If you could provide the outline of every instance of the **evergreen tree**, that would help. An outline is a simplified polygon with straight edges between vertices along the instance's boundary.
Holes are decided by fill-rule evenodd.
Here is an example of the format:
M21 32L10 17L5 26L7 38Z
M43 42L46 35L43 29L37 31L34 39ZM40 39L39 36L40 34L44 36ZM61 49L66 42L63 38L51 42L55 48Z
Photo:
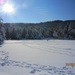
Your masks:
M17 40L23 39L22 38L22 33L21 29L17 29L16 32L16 36Z
M6 30L6 38L7 40L10 39L10 33L8 27Z
M13 30L12 30L10 35L11 39L15 40L16 38L17 40L16 35L16 31L14 27Z
M25 27L22 32L22 38L25 39L26 37L26 32Z
M3 21L1 17L0 18L0 44L2 44L4 40L5 37L3 25Z

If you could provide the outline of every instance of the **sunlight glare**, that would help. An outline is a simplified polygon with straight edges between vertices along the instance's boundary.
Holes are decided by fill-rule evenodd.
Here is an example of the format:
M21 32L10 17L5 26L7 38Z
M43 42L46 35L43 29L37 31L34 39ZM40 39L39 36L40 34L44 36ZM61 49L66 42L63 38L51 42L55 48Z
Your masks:
M3 0L0 0L0 4L4 3L3 2Z
M3 5L2 10L3 12L8 13L13 13L14 12L14 8L13 5L7 3Z

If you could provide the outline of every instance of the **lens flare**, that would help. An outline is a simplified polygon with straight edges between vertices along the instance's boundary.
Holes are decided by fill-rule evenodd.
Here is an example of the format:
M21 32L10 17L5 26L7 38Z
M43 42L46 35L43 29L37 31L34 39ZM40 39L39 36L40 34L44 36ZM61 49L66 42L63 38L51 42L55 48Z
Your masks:
M3 2L3 0L0 0L0 4L4 3Z
M12 4L7 3L2 6L2 11L6 13L13 13L14 12L14 8Z

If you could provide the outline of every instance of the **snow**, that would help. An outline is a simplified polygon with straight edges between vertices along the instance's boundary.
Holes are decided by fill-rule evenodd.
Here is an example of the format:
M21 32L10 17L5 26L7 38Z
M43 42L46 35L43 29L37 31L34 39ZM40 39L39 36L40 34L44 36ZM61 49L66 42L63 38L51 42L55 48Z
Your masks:
M1 72L0 71L0 75L11 75L6 73Z
M11 41L13 40L8 40L7 42L7 39L1 47L0 45L0 75L75 75L75 67L73 66L74 67L70 66L66 66L66 63L75 63L75 40L21 40L19 41L15 40Z

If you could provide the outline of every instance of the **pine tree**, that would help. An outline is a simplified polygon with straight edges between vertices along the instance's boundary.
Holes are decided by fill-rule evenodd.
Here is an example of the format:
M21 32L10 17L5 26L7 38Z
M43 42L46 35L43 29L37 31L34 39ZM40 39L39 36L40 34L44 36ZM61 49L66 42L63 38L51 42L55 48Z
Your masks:
M22 34L22 38L25 39L26 37L26 31L24 27Z
M11 39L15 40L16 38L17 40L16 35L16 31L14 27L10 34Z
M5 37L3 25L3 21L1 17L0 18L0 44L2 44L4 40Z
M10 33L8 27L6 30L6 38L7 40L10 39Z

